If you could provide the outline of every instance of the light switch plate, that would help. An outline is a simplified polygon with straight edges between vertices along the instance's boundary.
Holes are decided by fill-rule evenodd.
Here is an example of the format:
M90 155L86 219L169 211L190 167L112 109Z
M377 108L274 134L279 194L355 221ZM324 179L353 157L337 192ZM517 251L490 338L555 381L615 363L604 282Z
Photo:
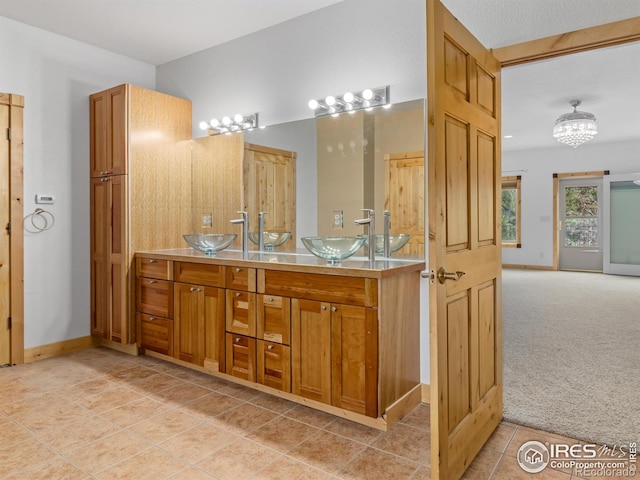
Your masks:
M54 204L55 202L55 196L48 194L36 194L36 204Z
M341 210L336 210L338 211L333 211L333 219L332 228L335 229L342 229L343 227L343 211Z

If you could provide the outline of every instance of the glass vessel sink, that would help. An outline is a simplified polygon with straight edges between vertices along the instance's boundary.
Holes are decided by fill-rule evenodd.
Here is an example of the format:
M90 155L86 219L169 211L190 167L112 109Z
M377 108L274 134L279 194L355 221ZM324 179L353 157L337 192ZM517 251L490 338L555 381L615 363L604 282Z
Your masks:
M355 254L364 244L365 238L356 236L354 237L302 237L301 240L305 247L313 254L323 259L328 260L330 264L338 264L343 260Z
M231 245L236 238L238 234L186 234L182 236L186 242L193 248L211 256L215 255L217 251L224 249Z
M263 234L264 245L265 251L273 251L277 247L285 243L291 236L291 232L264 231ZM259 232L249 232L248 235L250 240L257 246L259 246Z
M407 234L389 234L390 253L396 252L405 246L411 237L411 235ZM384 234L376 234L375 237L375 253L383 256L384 250ZM358 235L365 238L365 242L364 245L368 248L368 235Z

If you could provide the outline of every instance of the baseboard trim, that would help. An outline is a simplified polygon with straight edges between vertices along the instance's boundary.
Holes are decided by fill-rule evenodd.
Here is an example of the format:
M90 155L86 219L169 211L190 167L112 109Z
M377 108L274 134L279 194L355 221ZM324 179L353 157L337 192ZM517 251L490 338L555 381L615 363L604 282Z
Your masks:
M127 354L134 356L139 356L139 350L137 344L123 344L116 342L110 340L97 338L96 341L96 346L101 346L115 350Z
M421 384L421 402L424 403L430 404L431 403L430 392L430 384Z
M513 264L502 264L502 268L505 269L517 269L534 270L555 271L556 269L552 266L525 265Z
M62 341L30 348L24 349L24 363L29 363L34 361L57 356L68 353L93 347L98 344L91 335Z

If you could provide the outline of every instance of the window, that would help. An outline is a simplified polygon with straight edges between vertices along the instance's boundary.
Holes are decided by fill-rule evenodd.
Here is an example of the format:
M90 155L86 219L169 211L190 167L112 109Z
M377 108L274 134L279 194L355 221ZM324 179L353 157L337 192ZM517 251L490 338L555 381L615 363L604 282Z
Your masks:
M501 216L502 246L506 247L521 248L521 215L520 211L521 199L521 176L510 176L508 177L502 177Z

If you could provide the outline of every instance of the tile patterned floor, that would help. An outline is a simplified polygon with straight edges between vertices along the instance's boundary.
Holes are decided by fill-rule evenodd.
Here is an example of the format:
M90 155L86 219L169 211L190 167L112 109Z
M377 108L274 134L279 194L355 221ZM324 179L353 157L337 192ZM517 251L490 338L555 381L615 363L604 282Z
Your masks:
M430 478L429 405L420 405L391 430L385 433L219 379L149 357L133 357L103 348L97 348L0 370L0 479L175 479L256 479L305 479L421 480ZM519 445L529 440L559 439L553 435L503 422L465 474L465 479L517 479L531 477L518 467L515 457ZM535 476L541 480L571 480L573 473L548 469Z

